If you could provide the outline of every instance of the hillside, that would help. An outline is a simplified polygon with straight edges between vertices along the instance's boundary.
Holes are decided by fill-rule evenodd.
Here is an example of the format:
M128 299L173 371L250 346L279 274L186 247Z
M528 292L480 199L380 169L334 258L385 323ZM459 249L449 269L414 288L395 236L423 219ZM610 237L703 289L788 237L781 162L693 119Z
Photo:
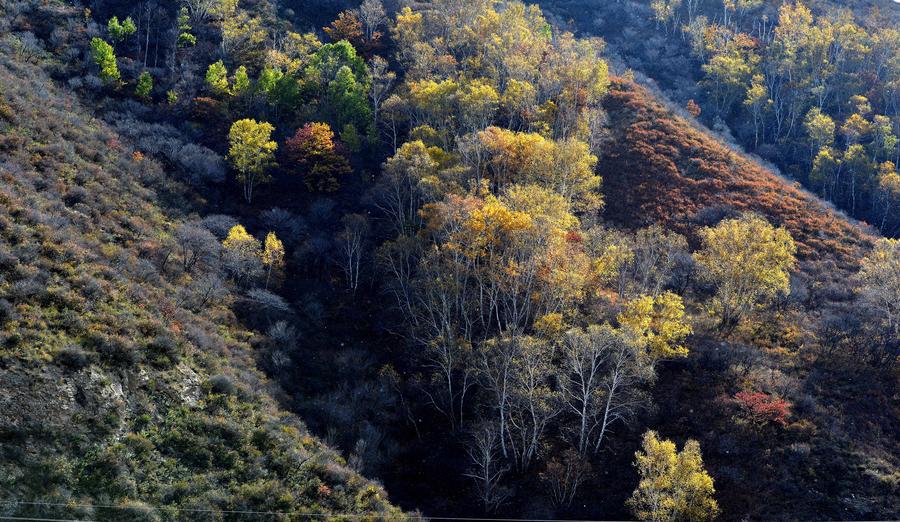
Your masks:
M717 140L700 126L672 113L643 88L625 79L614 82L604 104L609 116L613 143L602 157L598 167L604 179L604 192L608 194L607 215L629 226L642 226L656 222L689 235L718 215L748 211L762 214L773 223L785 226L798 243L798 255L802 262L830 261L842 270L855 271L861 254L871 246L873 235L813 195Z
M875 236L825 203L741 153L722 145L707 129L674 114L644 88L628 80L615 79L604 104L610 119L611 142L598 165L608 197L605 217L630 228L658 223L699 242L698 229L727 216L748 210L786 227L797 242L799 269L792 293L799 302L764 314L763 323L725 343L713 336L696 335L692 346L701 354L692 364L669 367L655 393L661 409L655 420L662 430L684 435L702 433L703 447L715 448L704 454L728 491L724 506L763 519L826 517L831 518L892 518L892 508L880 503L896 491L890 478L897 465L897 443L884 435L898 427L895 373L877 374L851 363L854 351L846 344L842 355L829 345L829 329L845 323L829 324L837 318L850 319L847 308L856 302L846 289L848 275L856 273L861 255L870 249ZM798 406L792 424L784 432L768 433L734 430L729 403L723 401L740 381L754 381L762 389L779 389ZM841 480L831 482L819 469ZM803 472L793 469L802 461ZM746 359L736 365L725 361ZM836 420L837 410L846 418Z
M896 138L900 133L898 93L900 34L895 30L900 20L900 3L871 1L835 2L830 0L792 1L704 1L634 0L597 4L571 0L557 0L546 6L558 19L568 21L582 33L604 37L619 66L635 70L681 107L692 104L698 121L776 166L782 173L859 221L865 221L888 237L898 236L896 203L900 200L900 186L894 182L899 157Z
M716 18L720 0L525 4L515 0L354 1L350 0L147 0L0 0L0 516L50 519L251 520L462 518L705 520L897 519L900 469L898 374L900 359L900 242L884 238L896 225L891 189L895 176L891 66L899 55L880 17L828 10L821 1L793 34L863 42L822 92L804 84L803 97L779 89L796 126L781 130L781 104L743 105L744 76L726 93L698 74L712 57L740 58L775 83L795 61L776 57L784 31L752 24L764 14L788 26L777 6L750 0ZM622 59L640 69L627 43L632 34L667 95L638 71L611 72ZM710 55L702 56L674 31L698 13ZM747 144L755 123L761 154L788 175L730 143ZM621 20L609 43L589 33ZM880 218L876 228L853 220L819 195L862 219ZM800 130L808 112L817 147ZM812 21L844 31L818 33ZM565 12L591 13L566 24ZM805 67L790 73L821 81Z
M272 399L277 390L257 368L252 347L255 335L242 327L228 306L237 297L213 281L181 269L184 254L166 243L190 217L183 212L192 204L156 161L143 155L46 76L47 57L25 50L14 36L7 35L0 44L0 116L2 197L2 345L0 369L0 516L155 520L196 519L197 513L244 511L370 515L376 517L400 516L381 488L348 469L342 458L310 434L299 419L281 410Z

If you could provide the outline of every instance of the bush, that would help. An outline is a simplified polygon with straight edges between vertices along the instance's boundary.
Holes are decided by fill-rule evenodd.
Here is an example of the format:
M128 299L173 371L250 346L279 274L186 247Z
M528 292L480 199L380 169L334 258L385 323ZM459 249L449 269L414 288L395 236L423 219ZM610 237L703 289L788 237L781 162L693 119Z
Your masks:
M92 364L92 355L83 350L80 346L74 345L70 345L65 347L56 355L55 360L57 363L74 370L80 370Z
M146 348L148 352L150 362L159 367L164 367L177 364L180 359L180 350L178 344L175 339L167 335L159 335L147 344Z
M217 394L230 395L235 395L237 390L237 389L229 376L219 374L209 378L203 387L209 391L209 392Z

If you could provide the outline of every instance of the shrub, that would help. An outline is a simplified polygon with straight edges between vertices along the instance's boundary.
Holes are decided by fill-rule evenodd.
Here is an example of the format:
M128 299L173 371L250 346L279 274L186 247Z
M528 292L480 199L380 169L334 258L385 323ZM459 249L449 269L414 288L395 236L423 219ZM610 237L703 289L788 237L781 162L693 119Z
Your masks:
M234 395L237 390L230 377L220 374L210 377L204 385L204 388L210 391L211 393L227 395Z
M159 367L165 367L177 364L180 358L180 350L178 344L175 339L167 335L159 335L149 342L146 346L149 356L150 362Z
M74 370L79 370L88 366L92 363L92 359L91 354L83 350L80 346L74 345L69 345L65 347L57 354L55 359L57 363Z
M754 392L742 391L735 394L730 401L737 407L740 416L757 426L764 426L770 424L786 425L792 403L762 392Z

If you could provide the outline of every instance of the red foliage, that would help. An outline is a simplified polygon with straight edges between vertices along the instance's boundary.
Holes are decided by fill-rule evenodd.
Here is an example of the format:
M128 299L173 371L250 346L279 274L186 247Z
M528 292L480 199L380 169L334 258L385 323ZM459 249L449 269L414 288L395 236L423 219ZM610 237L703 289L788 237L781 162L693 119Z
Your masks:
M287 171L297 174L303 174L309 189L329 192L336 190L339 186L339 178L351 172L351 168L340 143L334 139L334 133L326 123L308 123L296 131L294 136L286 140L284 149L285 167Z
M354 11L348 10L339 13L338 18L331 22L330 26L323 27L323 30L334 43L343 40L348 41L360 54L367 58L371 58L372 54L380 45L381 32L375 31L371 39L367 38L363 30L362 23Z
M571 230L566 233L566 241L570 243L576 243L581 244L584 238L579 231L575 230Z
M342 40L346 40L355 46L363 41L364 37L362 25L357 16L353 11L348 10L339 13L338 18L331 22L330 26L323 27L323 31L327 34L332 41L337 42Z
M752 392L742 391L735 394L731 400L732 403L736 405L741 415L747 419L758 425L773 424L786 425L786 420L790 413L791 403L782 399L760 392Z
M761 214L774 224L786 227L798 244L798 256L801 261L820 261L847 270L855 270L859 252L871 242L871 237L818 199L746 157L729 149L682 118L676 116L653 99L644 89L629 81L617 78L613 80L610 92L604 103L615 138L601 157L598 168L603 179L607 218L627 226L642 226L658 223L686 235L693 243L697 244L698 212L710 207L730 208L739 212L750 211Z
M701 113L701 108L693 99L689 99L686 105L686 109L694 118L698 117Z

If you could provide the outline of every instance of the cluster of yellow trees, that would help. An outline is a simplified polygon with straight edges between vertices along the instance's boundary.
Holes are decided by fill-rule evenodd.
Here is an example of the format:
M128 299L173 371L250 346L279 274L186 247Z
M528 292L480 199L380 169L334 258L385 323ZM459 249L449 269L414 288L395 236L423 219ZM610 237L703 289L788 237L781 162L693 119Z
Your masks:
M717 290L711 308L726 329L778 294L787 292L795 248L788 232L752 215L726 221L703 232L703 247L691 259L685 238L653 226L630 235L615 232L600 225L601 181L595 172L603 115L600 105L608 84L606 63L599 58L601 43L552 30L537 8L511 2L437 0L424 10L401 10L392 29L400 62L408 69L405 81L382 106L383 119L410 127L410 137L384 165L375 199L396 237L379 248L380 267L393 279L392 290L409 326L408 332L424 373L420 388L425 397L457 429L471 429L472 477L486 509L494 508L505 498L504 473L511 467L522 473L540 467L557 503L569 504L614 424L628 421L650 403L646 390L660 361L689 355L684 341L693 331L682 297L669 289L678 269L695 262ZM639 465L645 478L634 499L635 513L643 518L666 519L667 513L707 519L716 513L711 480L703 470L695 441L677 456L671 443L660 443L647 439L648 458L664 461L658 465ZM544 453L547 444L559 449L549 456Z
M268 289L273 271L283 268L285 251L283 245L274 232L268 232L263 243L248 233L244 226L237 224L230 229L223 243L226 255L226 266L238 281L246 281L252 279L259 273L260 267L265 271L265 285Z
M896 209L900 198L900 178L897 174L900 146L897 129L900 122L900 31L889 24L894 20L873 10L870 15L854 17L852 10L811 3L816 12L800 1L724 0L704 4L693 0L654 0L651 5L657 24L689 40L692 54L701 62L711 110L740 130L745 121L753 123L749 133L743 132L752 148L768 143L782 148L778 164L809 175L808 185L824 197L879 227L883 233L897 233Z

